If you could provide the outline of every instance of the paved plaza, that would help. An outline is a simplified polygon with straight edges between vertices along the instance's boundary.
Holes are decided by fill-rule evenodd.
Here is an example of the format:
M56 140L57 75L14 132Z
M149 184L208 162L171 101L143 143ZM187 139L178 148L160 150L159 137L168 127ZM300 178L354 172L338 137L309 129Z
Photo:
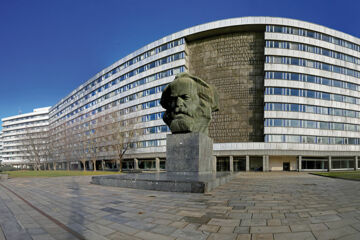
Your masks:
M326 178L303 173L285 173L243 173L239 177L207 194L174 193L107 187L90 184L90 177L76 177L11 179L1 183L0 188L0 240L29 239L41 240L46 239L92 239L96 240L109 239L152 239L156 240L179 239L263 240L272 239L279 240L316 239L321 240L325 239L360 240L360 182Z

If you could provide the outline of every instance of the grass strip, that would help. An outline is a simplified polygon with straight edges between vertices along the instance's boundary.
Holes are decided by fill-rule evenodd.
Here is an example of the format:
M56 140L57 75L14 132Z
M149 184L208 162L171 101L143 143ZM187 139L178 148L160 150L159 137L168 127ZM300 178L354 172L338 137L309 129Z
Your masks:
M311 174L322 176L334 178L338 178L342 179L353 180L360 181L360 171L345 171L347 172L339 171L334 171L330 172L325 172L313 173Z

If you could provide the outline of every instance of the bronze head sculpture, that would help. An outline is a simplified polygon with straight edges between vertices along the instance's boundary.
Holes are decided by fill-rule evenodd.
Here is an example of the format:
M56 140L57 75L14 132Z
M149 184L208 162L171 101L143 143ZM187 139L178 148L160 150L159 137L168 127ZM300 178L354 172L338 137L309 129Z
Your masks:
M163 91L160 103L166 111L163 117L164 122L168 125L172 133L178 133L199 132L208 135L208 128L211 118L212 118L211 113L218 110L218 96L216 90L210 85L199 78L187 73L179 73L175 78Z

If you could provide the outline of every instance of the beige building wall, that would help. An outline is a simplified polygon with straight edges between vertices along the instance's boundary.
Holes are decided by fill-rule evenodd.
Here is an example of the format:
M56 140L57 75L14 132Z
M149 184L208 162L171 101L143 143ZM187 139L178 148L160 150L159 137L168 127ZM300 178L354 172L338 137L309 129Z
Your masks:
M269 170L272 171L283 171L283 163L285 162L289 162L290 164L290 171L293 171L298 170L298 165L297 161L296 156L270 156L269 161Z

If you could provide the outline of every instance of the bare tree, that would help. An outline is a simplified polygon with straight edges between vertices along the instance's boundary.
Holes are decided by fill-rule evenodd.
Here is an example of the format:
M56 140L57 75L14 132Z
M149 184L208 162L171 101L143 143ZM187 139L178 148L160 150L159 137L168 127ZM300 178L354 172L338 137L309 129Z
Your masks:
M118 171L122 171L122 164L124 156L130 148L136 134L136 132L134 128L134 123L135 119L131 119L123 121L117 121L115 114L112 117L111 131L112 135L112 147L115 151L116 154L115 159Z
M69 122L67 123L65 123L64 136L63 140L64 146L64 150L63 152L67 167L68 172L69 171L73 156L73 153L75 149L74 144L75 146L75 143L73 127L70 126Z
M90 129L86 134L88 135L88 151L90 159L93 165L93 170L96 171L96 161L98 157L100 150L100 140L101 142L100 133L100 128L99 130L100 123L100 118L91 120L89 125Z
M47 164L50 164L51 161L54 161L55 154L54 149L54 143L51 139L50 134L44 139L44 144L43 148L44 154L44 159ZM54 162L53 163L54 165Z
M88 156L88 144L86 132L81 132L80 134L79 132L80 140L78 151L79 153L79 158L83 165L83 171L86 171L86 163Z
M33 164L35 170L41 170L41 162L45 160L46 156L45 149L46 143L48 136L47 129L37 129L33 129L27 128L25 131L24 137L22 142L23 146L23 148L25 151L26 156L29 162Z

